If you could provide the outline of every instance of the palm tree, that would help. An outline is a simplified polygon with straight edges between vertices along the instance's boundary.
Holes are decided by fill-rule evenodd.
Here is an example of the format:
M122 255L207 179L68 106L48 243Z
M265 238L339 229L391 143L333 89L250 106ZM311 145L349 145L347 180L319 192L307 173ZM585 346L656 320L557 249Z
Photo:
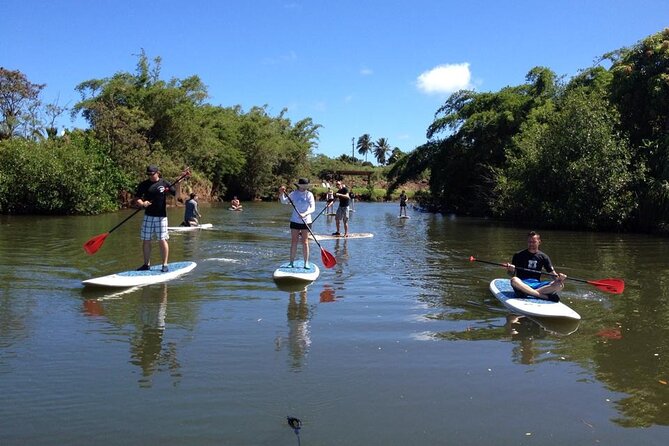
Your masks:
M380 165L385 165L387 157L391 149L386 138L379 138L374 144L374 154L377 160Z
M369 134L364 134L358 138L357 145L358 153L365 156L365 161L367 161L367 154L372 150L372 145L371 138Z

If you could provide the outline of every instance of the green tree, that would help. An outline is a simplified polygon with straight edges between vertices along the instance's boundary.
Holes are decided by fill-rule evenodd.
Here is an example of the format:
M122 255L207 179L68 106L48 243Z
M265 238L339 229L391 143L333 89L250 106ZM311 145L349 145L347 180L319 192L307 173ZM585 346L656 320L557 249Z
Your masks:
M40 126L36 118L37 109L42 105L39 96L46 84L37 84L30 82L24 74L17 70L10 70L0 67L0 140L18 136L30 138Z
M372 151L373 145L370 134L362 134L358 139L356 145L359 154L365 157L365 161L367 161L367 156L370 151Z
M591 229L619 229L627 224L635 205L634 196L631 188L630 153L626 140L620 137L616 130L619 123L619 116L613 107L602 97L581 88L572 90L558 101L556 111L545 120L529 119L514 140L514 144L507 148L508 166L497 170L495 193L491 198L490 205L496 215L536 224L564 227L583 227Z
M612 67L611 94L612 101L616 104L621 116L621 127L629 137L633 153L633 162L637 165L645 166L645 175L637 177L637 192L640 198L639 210L637 220L640 228L650 230L660 227L666 230L669 225L669 27L663 31L649 36L630 48L624 48L608 55L614 62Z
M391 149L387 139L382 137L377 140L373 145L374 149L374 155L380 165L385 165L389 154Z

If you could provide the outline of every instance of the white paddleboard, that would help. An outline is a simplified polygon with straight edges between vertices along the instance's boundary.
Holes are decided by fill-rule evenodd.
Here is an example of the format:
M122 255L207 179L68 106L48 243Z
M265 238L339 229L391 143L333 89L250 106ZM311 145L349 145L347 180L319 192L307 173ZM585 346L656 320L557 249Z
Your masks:
M290 267L288 262L282 264L273 272L273 279L278 282L311 282L317 279L320 273L318 266L310 260L308 268L304 268L304 260L295 260L293 263L293 267Z
M195 226L180 226L168 227L169 232L170 231L179 232L185 232L194 231L202 229L209 229L213 228L213 224L209 223L204 223L206 224L202 224Z
M372 233L349 233L345 238L343 234L341 235L323 235L315 234L314 236L316 240L323 240L346 239L352 239L367 238L371 238L375 235Z
M401 216L397 216L401 219L410 219L410 216L403 215L399 215Z
M165 282L172 280L189 272L198 265L194 262L175 262L173 263L168 263L169 272L161 272L162 264L150 266L150 270L142 271L131 270L109 275L82 281L83 286L114 287L122 287L123 288L141 286Z
M514 313L541 318L565 318L577 320L581 319L580 315L562 302L554 302L542 299L526 298L517 298L515 292L511 286L509 279L494 279L490 284L490 289L494 296L506 307Z

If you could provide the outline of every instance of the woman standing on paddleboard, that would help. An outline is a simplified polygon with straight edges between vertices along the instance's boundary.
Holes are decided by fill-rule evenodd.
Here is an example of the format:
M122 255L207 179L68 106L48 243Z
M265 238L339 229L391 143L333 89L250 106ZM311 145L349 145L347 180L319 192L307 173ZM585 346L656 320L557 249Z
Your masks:
M279 187L279 199L282 204L288 204L292 202L294 206L293 212L290 219L291 237L290 260L289 266L292 267L296 256L298 239L301 237L305 269L309 267L309 233L308 228L310 228L312 220L311 215L316 209L314 195L307 189L310 185L308 179L300 178L295 185L298 189L293 191L287 196L285 186Z
M558 302L559 298L557 292L562 290L567 275L556 273L554 268L548 255L539 250L539 246L541 242L540 235L532 230L528 235L527 242L528 245L527 249L520 251L513 255L512 262L506 265L508 272L514 276L511 280L511 284L518 297L534 297ZM554 281L540 281L542 269L555 277Z

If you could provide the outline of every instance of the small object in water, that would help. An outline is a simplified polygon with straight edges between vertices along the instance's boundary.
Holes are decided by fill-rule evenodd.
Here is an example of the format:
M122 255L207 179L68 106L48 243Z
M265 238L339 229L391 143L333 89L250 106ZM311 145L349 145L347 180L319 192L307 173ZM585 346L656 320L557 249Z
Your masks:
M290 427L294 430L296 434L299 434L299 430L301 429L302 422L298 418L287 416L287 421Z

